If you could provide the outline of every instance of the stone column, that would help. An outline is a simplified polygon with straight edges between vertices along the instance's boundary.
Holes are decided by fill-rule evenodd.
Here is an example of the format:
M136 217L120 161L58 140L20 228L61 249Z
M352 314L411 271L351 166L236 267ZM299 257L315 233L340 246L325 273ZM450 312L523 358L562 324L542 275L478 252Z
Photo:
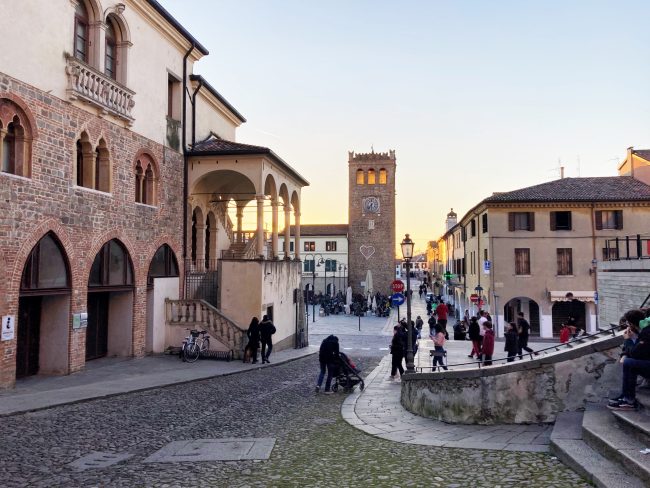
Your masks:
M244 207L239 204L237 204L236 215L236 234L235 241L239 243L243 242L242 226L243 214L243 208Z
M264 255L264 199L264 195L256 195L257 205L257 255L259 256Z
M284 243L284 259L289 261L290 257L290 206L287 204L285 204L284 211L285 228Z
M7 130L0 128L0 169L4 171L8 171L9 168L4 168L3 164L4 160L3 150L4 148L4 138L7 133Z
M294 212L295 227L294 236L294 248L295 252L294 253L296 260L300 260L300 213L297 209Z
M203 271L205 268L205 222L201 222L197 221L195 225L196 231L196 261L195 265L197 271Z
M274 259L278 258L278 203L277 199L272 201L272 258Z

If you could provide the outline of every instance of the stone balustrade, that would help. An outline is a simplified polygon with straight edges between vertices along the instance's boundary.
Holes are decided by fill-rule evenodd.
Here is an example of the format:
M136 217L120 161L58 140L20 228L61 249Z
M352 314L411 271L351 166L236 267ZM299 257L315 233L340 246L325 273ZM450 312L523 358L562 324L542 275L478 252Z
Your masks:
M166 321L168 325L207 330L216 340L224 344L228 349L233 351L235 358L242 358L246 331L210 304L202 300L185 299L181 300L175 300L165 299Z
M74 57L67 55L67 61L66 72L68 76L68 95L71 100L81 99L100 108L103 113L109 113L126 120L131 124L133 120L131 113L135 103L134 98L135 93L114 80Z

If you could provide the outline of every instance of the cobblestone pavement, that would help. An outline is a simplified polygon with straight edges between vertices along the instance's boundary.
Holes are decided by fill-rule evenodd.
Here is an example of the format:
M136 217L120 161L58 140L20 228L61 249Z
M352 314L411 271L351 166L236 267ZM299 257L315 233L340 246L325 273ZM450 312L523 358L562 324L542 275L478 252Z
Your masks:
M0 445L4 447L0 463L0 478L6 487L151 486L306 487L387 486L476 487L587 487L586 483L549 454L447 448L401 444L371 436L351 426L341 418L341 406L346 396L341 393L329 396L315 394L313 390L318 363L315 355L288 363L238 374L70 405L3 418L0 424ZM244 461L144 464L143 460L172 441L238 437L275 438L275 445L268 461ZM94 451L134 455L120 463L104 468L79 471L68 464ZM369 373L378 364L380 357L355 358Z

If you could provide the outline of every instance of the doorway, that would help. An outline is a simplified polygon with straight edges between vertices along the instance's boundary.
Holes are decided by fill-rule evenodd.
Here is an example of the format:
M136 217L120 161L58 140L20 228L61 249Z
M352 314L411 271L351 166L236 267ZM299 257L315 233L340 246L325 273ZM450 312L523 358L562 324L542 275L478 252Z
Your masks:
M109 303L110 293L95 292L88 294L88 322L86 332L86 360L90 360L105 357L108 351L108 335Z
M30 296L28 297L20 297L19 302L19 326L17 332L16 378L22 378L37 374L39 369L40 329L41 310L42 296Z

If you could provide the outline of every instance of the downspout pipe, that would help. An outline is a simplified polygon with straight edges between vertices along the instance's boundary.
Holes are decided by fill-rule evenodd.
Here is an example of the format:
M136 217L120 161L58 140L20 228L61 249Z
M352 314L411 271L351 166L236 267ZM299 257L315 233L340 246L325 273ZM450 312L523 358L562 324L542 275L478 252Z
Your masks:
M198 84L195 90L193 91L191 100L192 106L192 143L191 145L194 149L195 142L196 130L195 132L196 122L196 97L198 93L203 85L203 77L199 77Z
M186 114L187 92L187 59L196 47L194 41L189 49L183 57L183 86L182 91L183 95L182 104L182 147L184 163L183 194L183 257L184 265L186 264L187 252L187 231L188 211L187 207L188 197L189 168L188 165L188 153L186 145L186 122L187 118Z

